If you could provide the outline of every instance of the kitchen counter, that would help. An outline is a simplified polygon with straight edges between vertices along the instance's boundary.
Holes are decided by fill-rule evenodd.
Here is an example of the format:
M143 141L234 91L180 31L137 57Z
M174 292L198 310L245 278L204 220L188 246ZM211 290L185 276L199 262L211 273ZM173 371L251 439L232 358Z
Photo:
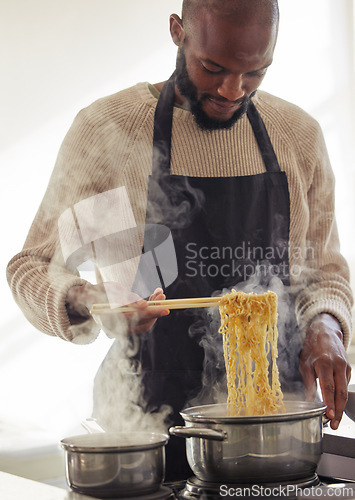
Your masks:
M92 497L90 497L45 484L3 472L0 472L0 499L3 500L81 500L96 500Z

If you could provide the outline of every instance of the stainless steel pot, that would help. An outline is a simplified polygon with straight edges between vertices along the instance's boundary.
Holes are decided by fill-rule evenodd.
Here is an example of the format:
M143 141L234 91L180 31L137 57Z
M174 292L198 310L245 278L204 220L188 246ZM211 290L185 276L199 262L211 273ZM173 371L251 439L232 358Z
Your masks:
M133 432L129 433L102 433L74 436L62 440L61 444L66 454L66 475L68 484L73 491L102 498L135 496L153 493L158 490L164 481L165 471L165 446L168 442L169 436L165 434L146 432Z
M322 418L326 407L322 404L300 401L285 402L286 413L264 416L245 416L231 417L226 415L226 404L200 406L186 409L181 414L185 421L186 427L174 427L169 430L170 434L185 437L187 457L190 467L198 479L205 481L239 483L266 483L296 480L314 475L322 452Z

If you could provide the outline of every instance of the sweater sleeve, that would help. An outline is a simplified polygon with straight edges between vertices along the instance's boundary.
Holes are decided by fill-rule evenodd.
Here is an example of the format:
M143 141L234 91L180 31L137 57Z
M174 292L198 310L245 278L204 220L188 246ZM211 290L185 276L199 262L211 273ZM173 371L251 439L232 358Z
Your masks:
M82 285L86 283L75 270L71 271L66 267L59 238L58 223L60 216L77 202L103 190L103 186L99 185L107 174L105 149L100 130L93 125L85 110L79 113L64 140L59 152L58 157L45 194L31 227L22 251L11 260L7 267L7 278L15 300L26 317L36 328L47 334L57 336L76 343L90 343L97 337L100 329L92 318L83 321L74 325L68 315L65 303L68 290L75 285ZM93 170L97 174L93 180Z
M309 217L305 257L303 269L299 283L299 291L296 297L296 311L301 329L305 331L314 317L321 313L328 313L336 317L341 325L345 348L350 344L352 330L351 309L353 303L352 294L349 283L349 270L346 262L340 252L340 247L335 216L334 191L335 180L330 164L322 132L318 126L317 132L318 136L315 142L315 160L312 180L307 196L309 211Z

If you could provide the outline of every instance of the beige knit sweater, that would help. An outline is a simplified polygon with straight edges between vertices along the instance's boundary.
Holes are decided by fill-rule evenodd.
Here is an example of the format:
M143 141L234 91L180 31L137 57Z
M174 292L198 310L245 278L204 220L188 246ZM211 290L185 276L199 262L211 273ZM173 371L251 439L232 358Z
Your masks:
M158 101L150 92L148 83L141 83L129 89L99 100L80 112L64 140L47 190L22 251L11 260L8 266L8 280L15 299L25 315L40 331L79 343L87 343L95 339L100 329L92 318L77 326L72 325L66 311L65 300L68 289L74 285L86 282L78 275L65 268L58 233L58 220L64 211L93 196L121 187L125 188L136 224L143 224L145 219L147 180L151 171L154 110ZM303 332L314 316L321 312L332 313L342 325L345 346L350 342L352 296L349 284L348 268L340 253L334 211L334 180L320 127L314 119L297 107L259 90L254 100L268 131L282 171L286 171L290 193L290 251L291 281L296 294L296 314ZM190 112L180 108L174 108L171 173L189 176L244 176L264 172L265 168L250 125L245 115L231 130L205 132L198 129ZM118 215L124 227L131 223L132 215L123 210Z

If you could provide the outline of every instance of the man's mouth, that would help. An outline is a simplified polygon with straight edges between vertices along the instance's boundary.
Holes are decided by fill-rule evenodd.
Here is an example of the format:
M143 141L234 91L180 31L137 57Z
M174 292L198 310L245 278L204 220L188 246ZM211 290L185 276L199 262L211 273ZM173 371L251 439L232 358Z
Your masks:
M233 115L240 107L245 99L240 99L236 101L221 100L208 96L205 99L209 106L213 110L220 115L224 115L229 116Z

